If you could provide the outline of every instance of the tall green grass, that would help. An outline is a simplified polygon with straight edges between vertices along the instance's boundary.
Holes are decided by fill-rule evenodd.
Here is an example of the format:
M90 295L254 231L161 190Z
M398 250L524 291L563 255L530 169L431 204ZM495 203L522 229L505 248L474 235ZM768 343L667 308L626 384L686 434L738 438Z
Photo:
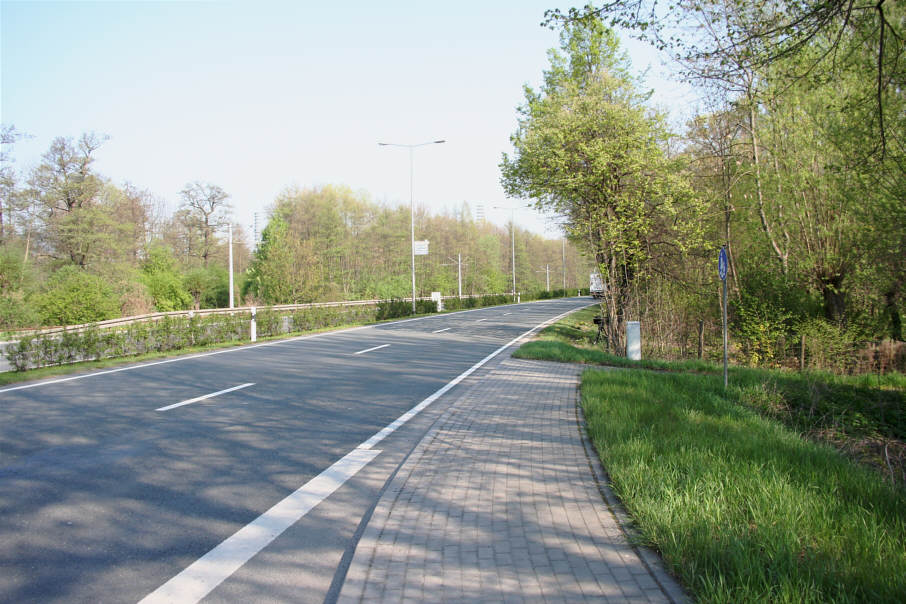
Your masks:
M906 376L897 373L844 376L822 372L757 369L731 366L729 375L730 389L727 394L735 401L781 422L792 430L817 441L831 444L854 459L871 466L892 480L906 485ZM572 315L542 331L537 339L522 346L514 355L519 357L637 369L722 375L722 365L697 360L669 361L650 359L635 361L606 353L601 346L592 344L596 331L592 319L598 308L590 308Z
M648 544L656 548L697 599L706 602L903 602L906 598L906 496L869 470L852 463L835 450L800 438L795 432L727 398L719 376L631 371L587 370L583 376L582 399L590 435L613 482L614 487Z

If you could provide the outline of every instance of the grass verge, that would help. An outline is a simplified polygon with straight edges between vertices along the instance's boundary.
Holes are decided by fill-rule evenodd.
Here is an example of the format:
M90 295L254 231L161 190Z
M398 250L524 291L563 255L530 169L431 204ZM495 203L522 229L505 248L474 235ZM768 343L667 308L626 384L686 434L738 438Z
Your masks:
M797 372L786 370L770 370L731 366L729 370L730 387L726 393L732 400L780 422L801 435L821 443L830 444L854 460L873 467L894 482L906 485L906 375L898 373L841 376L820 372ZM592 343L596 332L592 319L598 309L590 308L574 314L542 331L537 339L525 344L514 355L518 357L628 368L722 376L722 365L696 360L668 361L649 359L635 361L609 354Z
M589 433L619 495L647 543L657 549L698 600L706 602L902 602L906 589L906 498L901 491L882 480L876 473L853 463L833 449L801 438L795 432L725 397L722 381L715 376L590 370L583 375L582 397Z
M582 400L589 432L616 491L638 526L643 542L657 549L697 600L705 602L767 601L774 602L902 602L906 593L906 490L883 480L885 468L897 479L897 467L888 458L869 460L879 473L840 454L841 444L875 440L901 444L906 426L903 375L849 377L731 368L730 389L723 389L722 367L701 362L629 361L592 347L594 308L574 314L516 352L521 357L660 370L656 371L585 371L582 382Z

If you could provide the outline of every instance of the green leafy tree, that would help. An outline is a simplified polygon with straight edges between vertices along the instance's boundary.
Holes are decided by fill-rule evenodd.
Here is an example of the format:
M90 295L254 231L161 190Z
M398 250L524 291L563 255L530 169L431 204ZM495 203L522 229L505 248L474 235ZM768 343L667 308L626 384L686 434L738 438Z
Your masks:
M49 277L35 300L35 306L44 325L69 325L80 324L120 317L120 303L110 286L102 279L72 265L68 265L60 268Z
M509 195L535 200L539 207L567 217L569 233L592 254L607 284L606 309L611 318L609 340L620 351L627 315L642 312L637 289L640 282L653 268L665 269L676 257L702 243L699 218L703 209L677 164L665 152L668 135L662 119L645 108L646 97L629 74L628 62L620 51L614 33L595 19L565 24L561 34L561 47L550 53L551 69L544 74L544 86L537 92L526 86L524 105L519 108L519 127L511 138L515 155L504 154L501 164L503 186Z
M610 0L598 6L590 4L563 12L558 9L545 11L545 24L585 22L607 19L612 26L622 27L670 54L693 79L740 80L770 68L784 70L785 79L835 78L856 44L869 61L864 66L868 85L858 98L859 112L868 115L877 143L872 150L882 156L892 147L900 146L902 139L898 108L889 102L901 95L906 73L906 10L902 2L887 0L864 3L853 0L780 0L772 2L753 2L746 0L667 1L663 0ZM812 52L816 46L822 48L820 53Z
M99 197L104 185L102 179L93 172L94 153L106 139L93 134L84 134L77 142L61 137L54 139L49 150L44 154L42 163L31 172L29 193L40 207L43 224L42 238L45 252L54 258L66 260L82 268L88 266L101 242L106 238L112 222L108 213L98 207Z
M193 307L197 310L203 308L219 308L228 306L229 296L228 272L222 268L212 267L206 269L197 267L189 270L184 276L183 281L184 288L193 297Z
M291 233L289 223L280 215L274 215L262 233L262 240L252 262L249 272L249 281L248 292L271 304L302 303L313 301L317 295L317 291L321 283L316 264L317 259L314 247L311 240L301 241Z
M142 280L151 296L158 311L164 312L191 308L193 299L183 286L183 279L176 266L176 261L169 249L162 245L153 245L148 250L147 257L142 266Z
M25 263L21 250L11 244L4 244L0 249L0 330L34 326L40 324L40 318L26 296L26 292L34 278L30 267Z

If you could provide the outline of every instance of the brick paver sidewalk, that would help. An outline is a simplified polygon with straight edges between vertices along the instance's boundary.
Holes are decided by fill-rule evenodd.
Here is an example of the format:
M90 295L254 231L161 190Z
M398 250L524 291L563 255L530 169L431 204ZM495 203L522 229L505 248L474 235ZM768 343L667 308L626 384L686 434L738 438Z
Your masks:
M671 602L684 600L683 592L662 569L656 555L631 548L595 479L577 422L576 409L577 384L581 368L574 365L512 359L507 356L485 367L481 376L466 385L405 462L382 497L358 545L338 601L342 602L537 602L594 601Z

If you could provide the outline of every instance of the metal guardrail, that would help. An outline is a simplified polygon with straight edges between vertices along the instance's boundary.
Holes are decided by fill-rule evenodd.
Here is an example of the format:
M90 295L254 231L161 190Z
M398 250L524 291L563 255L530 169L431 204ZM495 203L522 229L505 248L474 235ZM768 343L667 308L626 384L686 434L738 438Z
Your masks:
M106 320L90 323L48 328L26 329L7 332L7 341L0 341L0 356L7 345L18 342L20 338L30 336L40 336L60 334L67 332L80 332L87 329L102 329L119 327L149 321L154 321L169 317L188 317L224 314L251 313L253 309L257 312L268 311L290 311L317 308L368 306L376 306L381 303L392 301L387 299L365 300L260 306L250 306L225 308L160 312ZM462 296L462 298L478 298L486 296L509 295L511 294L475 294ZM442 300L459 299L459 296L442 296ZM432 297L417 297L417 301L431 301ZM402 298L403 301L411 301L411 298Z

